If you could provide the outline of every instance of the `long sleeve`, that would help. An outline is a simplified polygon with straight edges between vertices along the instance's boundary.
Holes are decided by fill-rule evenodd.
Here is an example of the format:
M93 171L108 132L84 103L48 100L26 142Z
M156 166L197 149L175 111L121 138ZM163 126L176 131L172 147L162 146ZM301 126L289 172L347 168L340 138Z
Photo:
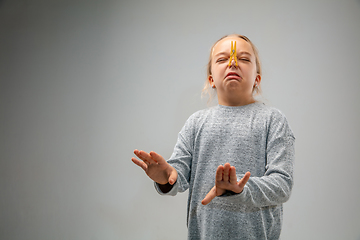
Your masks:
M178 171L178 179L172 190L165 195L172 195L188 190L188 217L189 239L220 239L227 235L229 239L235 239L241 236L249 236L244 239L278 239L280 235L282 212L282 204L289 199L293 184L294 144L295 138L284 115L276 109L257 103L239 107L218 106L197 112L190 116L181 130L172 155L168 162ZM202 200L215 184L215 176L217 167L227 162L236 167L237 176L239 180L248 170L252 175L240 194L231 194L215 198L205 206L201 204ZM159 193L162 194L157 187Z
M266 147L266 159L265 172L264 176L256 177L251 177L245 186L242 193L231 196L233 202L239 202L254 207L264 207L282 204L288 200L290 196L293 184L293 170L295 155L295 138L291 130L285 117L279 111L270 119ZM237 176L241 178L243 176Z
M192 136L194 131L193 126L194 120L191 116L185 124L179 133L177 141L172 154L168 162L170 164L176 169L178 173L178 177L176 182L170 192L164 194L157 185L155 182L156 189L160 195L168 195L175 196L178 192L182 192L186 191L189 187L190 177L191 171L193 146L192 141Z

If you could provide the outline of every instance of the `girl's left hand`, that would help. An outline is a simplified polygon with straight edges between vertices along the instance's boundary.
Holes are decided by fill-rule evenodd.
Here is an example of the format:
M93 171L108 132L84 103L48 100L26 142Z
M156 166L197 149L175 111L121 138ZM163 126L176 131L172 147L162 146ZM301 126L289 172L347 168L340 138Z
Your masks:
M249 179L251 174L249 173L251 172L246 172L243 178L238 182L237 183L236 171L235 167L230 165L231 164L227 163L223 165L221 165L217 168L215 181L215 185L206 196L202 201L202 204L205 205L209 203L217 196L224 194L227 190L231 191L235 193L240 193L242 192L245 185Z

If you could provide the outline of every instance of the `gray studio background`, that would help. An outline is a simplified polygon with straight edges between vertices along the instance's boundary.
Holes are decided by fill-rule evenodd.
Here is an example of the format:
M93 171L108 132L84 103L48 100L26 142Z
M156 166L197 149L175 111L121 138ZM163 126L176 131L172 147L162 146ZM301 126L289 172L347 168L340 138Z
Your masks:
M136 148L148 151L153 150L168 158L171 154L179 131L187 118L194 112L207 106L206 99L201 99L201 90L206 77L206 65L211 45L224 34L239 33L249 36L258 48L263 65L263 101L281 110L287 117L296 136L296 156L295 183L291 199L284 206L284 219L282 239L360 239L360 177L359 173L360 135L360 96L360 0L326 1L108 1L2 0L0 7L0 239L107 239L186 239L186 208L187 192L174 197L161 197L155 191L152 183L142 171L131 162L132 152Z

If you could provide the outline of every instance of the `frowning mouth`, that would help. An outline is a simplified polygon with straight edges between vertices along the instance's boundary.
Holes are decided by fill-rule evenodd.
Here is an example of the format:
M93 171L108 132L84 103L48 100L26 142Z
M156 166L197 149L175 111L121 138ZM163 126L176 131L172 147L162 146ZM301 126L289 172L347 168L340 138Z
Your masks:
M228 79L232 79L241 80L241 76L235 72L230 72L226 75L225 79L230 80Z

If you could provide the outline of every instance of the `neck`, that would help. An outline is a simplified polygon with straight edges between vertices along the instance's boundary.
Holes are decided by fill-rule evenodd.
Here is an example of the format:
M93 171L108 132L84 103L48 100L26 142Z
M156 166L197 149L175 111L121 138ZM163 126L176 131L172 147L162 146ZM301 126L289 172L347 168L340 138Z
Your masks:
M223 99L218 96L218 102L220 105L229 106L242 106L250 104L256 102L256 101L252 96L249 98L229 98Z

